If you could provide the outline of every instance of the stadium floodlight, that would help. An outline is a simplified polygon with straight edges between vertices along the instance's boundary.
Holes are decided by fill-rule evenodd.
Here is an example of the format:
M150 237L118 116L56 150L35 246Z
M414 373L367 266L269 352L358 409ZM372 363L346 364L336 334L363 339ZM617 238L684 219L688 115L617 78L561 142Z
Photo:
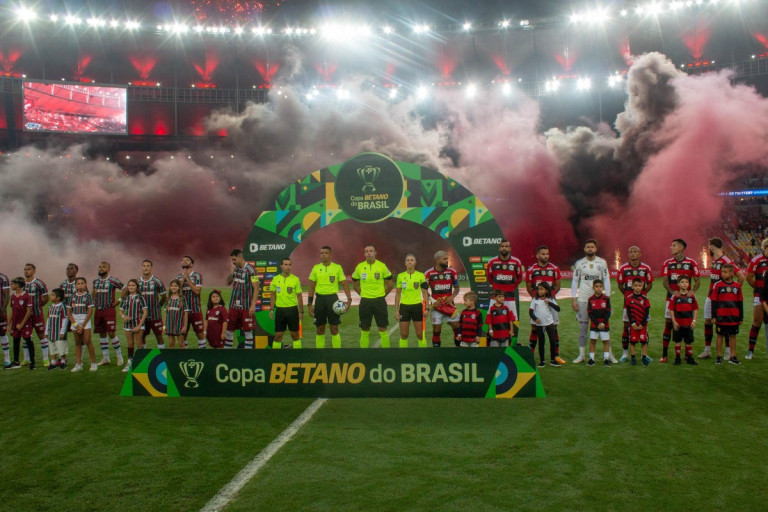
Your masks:
M58 15L54 14L51 14L49 17L50 21L54 23L56 23L58 20L59 19Z
M511 84L507 83L503 83L505 84L502 84L501 91L504 96L509 96L512 92L512 88Z
M684 5L682 1L677 0L670 2L669 7L670 11L674 12L679 10L683 8Z
M583 15L577 13L573 13L570 17L570 22L573 23L577 23L583 20Z
M530 20L526 19L521 19L519 22L519 26L524 28L532 26Z
M257 26L252 28L252 32L257 35L264 36L267 32L267 31L266 27L262 26Z
M426 33L430 31L430 26L426 24L418 24L414 26L414 32L417 34L422 34Z
M114 19L110 20L109 24L111 28L118 28L120 24L121 23L117 20Z
M420 101L424 100L428 97L429 93L429 89L425 86L421 86L417 88L416 93L416 99Z
M471 31L472 27L472 23L467 21L463 23L462 27L463 31L467 32Z
M596 9L586 14L586 19L591 23L603 24L610 18L606 9Z
M393 100L397 98L399 92L397 87L394 87L390 89L388 94L389 98L389 99Z
M383 27L382 30L384 33L385 34L390 34L394 33L394 31L393 27L387 25Z
M88 18L86 22L88 26L95 27L93 28L98 28L103 26L107 23L106 22L105 20L99 18L91 17L92 18Z
M555 78L552 79L545 82L545 91L548 92L553 92L551 93L557 92L560 86L560 81Z
M613 74L608 77L608 85L609 87L614 88L618 87L622 82L622 77L618 74Z
M586 91L592 88L592 83L591 78L588 77L578 78L576 85L577 86L577 90L582 91Z
M350 98L351 94L349 90L343 88L339 88L337 91L337 99L342 100L346 100Z
M82 21L79 17L71 15L66 15L65 20L66 24L74 26L82 23Z
M27 7L21 6L16 11L16 15L18 19L25 23L33 21L37 19L37 15L34 10Z
M293 35L294 31L295 30L291 27L287 27L284 29L284 33L287 35Z
M511 21L507 19L504 19L498 23L501 28L509 28L511 24Z
M200 33L204 32L205 28L205 27L201 25L198 25L194 27L194 32L199 33Z
M129 30L138 30L140 27L140 23L134 20L130 20L125 23L126 28Z
M235 26L234 33L237 35L242 35L243 33L243 27L239 26L237 26L236 28Z
M472 99L470 98L474 98L477 93L477 87L475 84L471 83L467 85L465 92L466 97Z
M620 11L620 15L622 18L626 18L628 15L628 11L627 9L623 9Z
M658 2L654 2L650 4L649 4L646 9L648 13L649 14L653 16L657 16L663 12L664 8L662 4Z

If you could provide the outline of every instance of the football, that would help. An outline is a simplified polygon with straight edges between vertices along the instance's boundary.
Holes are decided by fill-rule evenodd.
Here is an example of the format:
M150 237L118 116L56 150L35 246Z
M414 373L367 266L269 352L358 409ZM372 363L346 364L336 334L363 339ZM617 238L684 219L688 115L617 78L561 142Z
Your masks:
M343 315L347 310L347 306L345 302L341 300L337 300L333 305L332 308L335 313L339 315Z

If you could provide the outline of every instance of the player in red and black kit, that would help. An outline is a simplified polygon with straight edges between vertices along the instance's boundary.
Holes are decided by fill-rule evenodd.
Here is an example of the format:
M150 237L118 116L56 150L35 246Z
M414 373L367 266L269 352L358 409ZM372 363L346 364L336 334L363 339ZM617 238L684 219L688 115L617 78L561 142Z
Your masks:
M711 357L711 345L713 337L714 324L711 304L711 300L709 296L714 287L721 278L721 269L723 265L730 264L734 266L736 277L739 283L743 283L745 276L738 268L730 258L723 253L723 241L719 238L711 238L708 243L709 253L711 257L710 272L710 283L709 292L704 304L704 324L705 346L703 352L697 357L701 359L706 359ZM746 356L747 360L752 358L751 350Z
M479 347L479 337L481 333L483 321L482 313L477 307L478 295L474 292L469 292L464 295L465 308L461 313L459 317L459 336L460 342L459 346L464 347Z
M550 255L550 251L547 245L541 245L536 250L537 261L527 268L525 274L526 286L529 296L533 298L537 296L536 290L539 284L543 282L548 284L550 288L552 298L556 298L556 294L561 290L561 273L558 267L549 262ZM561 366L566 364L566 361L560 357L559 344L559 333L557 327L559 323L559 317L558 312L552 311L556 321L553 325L554 331L554 361ZM531 322L531 331L529 337L529 346L534 347L538 341L538 337L536 325L534 319Z
M505 296L501 290L495 290L493 293L493 301L488 310L486 318L486 322L489 326L489 333L488 338L489 342L489 346L509 346L512 333L512 327L516 318L514 312L509 309L504 302Z
M761 293L766 287L766 276L768 272L768 238L761 243L762 253L755 256L749 263L747 270L746 280L753 288L753 321L749 333L749 351L746 358L751 360L762 323L768 322L768 318L764 315L760 300ZM768 330L766 333L766 342L768 350Z
M459 347L459 316L455 311L454 301L459 292L458 274L456 270L448 266L449 260L448 254L444 251L439 251L434 254L435 265L424 273L425 280L429 287L431 296L434 301L431 305L431 318L433 330L432 339L432 347L439 347L441 343L441 329L443 321L447 321L453 332L455 345ZM449 310L453 314L448 314Z
M486 268L486 277L493 290L500 290L504 292L505 298L505 304L519 319L519 314L516 302L516 293L518 285L521 283L525 275L525 268L519 259L511 255L511 248L510 243L507 239L502 239L499 245L499 254L488 262ZM512 341L517 343L518 329L518 321L513 327Z
M671 315L669 311L670 298L678 293L679 288L677 283L679 278L685 274L693 284L692 289L693 294L698 290L700 283L700 273L697 263L693 259L686 257L684 253L688 243L681 239L674 239L671 245L671 250L672 258L667 259L663 264L661 273L663 285L667 292L667 299L665 307L665 325L663 333L663 342L661 363L667 363L668 347L671 339L672 325Z
M640 342L642 349L642 361L645 366L649 365L651 361L647 354L648 337L647 332L647 325L649 320L650 310L650 302L644 292L645 282L642 278L637 277L632 280L632 293L624 298L624 306L630 326L630 335L629 339L631 356L631 365L637 365L635 350L636 343Z
M633 293L633 279L638 278L644 282L644 293L647 294L651 289L653 285L653 275L650 266L640 261L641 252L638 246L633 246L628 249L628 261L619 267L617 275L617 282L619 290L623 292L625 298ZM629 357L630 324L626 308L623 310L623 318L624 326L622 334L622 341L623 353L619 361L626 362Z
M594 279L593 284L594 294L587 300L587 311L590 322L590 352L587 366L594 366L595 362L595 348L597 339L600 338L603 343L604 353L604 366L610 366L611 363L610 334L609 320L612 313L612 309L610 299L604 292L604 282L600 279Z
M681 276L678 280L679 294L673 296L670 301L670 309L673 325L673 340L675 344L675 365L681 365L681 342L685 343L686 364L693 365L697 364L692 355L692 344L694 340L693 332L699 307L695 295L689 291L690 283L688 276Z
M741 285L733 280L734 272L734 265L726 264L721 267L721 279L710 293L710 298L712 302L712 312L715 319L717 331L717 355L716 364L722 364L722 347L724 339L730 350L730 357L727 362L736 365L741 364L736 355L736 336L739 331L739 326L743 320L743 297Z

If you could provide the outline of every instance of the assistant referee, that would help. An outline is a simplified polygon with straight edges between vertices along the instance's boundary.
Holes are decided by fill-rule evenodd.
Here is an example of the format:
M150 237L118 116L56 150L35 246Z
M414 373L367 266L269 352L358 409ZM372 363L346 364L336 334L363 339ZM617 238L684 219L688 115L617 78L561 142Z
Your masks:
M316 329L316 348L325 348L325 330L326 324L330 325L332 348L341 348L341 340L339 332L340 316L333 311L333 305L338 299L339 284L343 288L346 295L346 309L351 308L351 294L342 266L331 261L332 249L328 246L323 246L320 250L320 257L321 261L312 268L309 278L310 282L307 302L309 315L314 318Z
M382 348L390 348L390 340L387 332L388 320L387 308L385 296L393 289L392 274L384 263L376 260L376 247L371 244L364 247L365 260L357 265L352 275L354 289L361 297L359 312L361 334L360 341L361 348L368 348L370 340L370 330L374 317L380 334Z
M303 316L303 302L301 284L299 278L291 273L292 260L284 257L281 261L281 273L273 278L269 286L273 303L273 308L270 312L270 316L275 322L275 333L273 347L277 349L276 345L281 345L281 348L302 348L301 340L299 334L299 326ZM282 338L287 327L292 337L292 343L282 344Z

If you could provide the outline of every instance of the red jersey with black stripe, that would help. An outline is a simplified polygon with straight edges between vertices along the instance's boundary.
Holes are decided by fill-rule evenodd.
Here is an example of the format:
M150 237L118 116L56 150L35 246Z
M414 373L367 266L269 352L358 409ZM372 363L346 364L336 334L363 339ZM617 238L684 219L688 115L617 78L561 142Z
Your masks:
M466 309L461 312L459 326L461 339L466 342L474 342L475 340L480 334L482 322L482 314L480 310L476 308L472 309Z
M675 321L682 327L686 328L691 327L694 316L694 312L699 309L696 298L692 293L687 295L678 295L670 298L669 307L670 312L673 312Z
M748 266L747 272L754 275L754 279L755 283L753 292L756 297L760 296L761 291L766 285L765 278L766 280L766 272L768 272L768 258L762 253L754 257L753 257Z
M451 296L456 288L458 288L458 274L456 270L450 267L440 270L433 267L426 271L424 274L426 282L430 285L431 296L436 299Z
M508 259L504 260L497 256L488 261L486 269L486 277L493 290L501 290L505 293L505 298L514 298L517 287L522 280L523 280L525 269L521 262L518 258L511 256Z
M688 257L684 257L681 261L673 257L668 259L663 263L661 273L662 277L667 277L670 288L674 291L679 291L678 280L683 276L687 276L693 288L693 279L700 277L700 272L696 261ZM667 298L671 297L671 293L667 292Z
M718 325L734 326L740 324L743 320L743 299L742 288L740 284L736 282L727 282L720 280L710 293L709 297L712 304L712 315Z
M558 267L549 262L546 266L541 266L538 261L528 267L525 273L525 279L527 283L531 284L534 289L535 290L539 283L545 282L549 284L554 295L555 282L561 279L561 273Z
M647 289L648 285L653 282L653 277L652 270L649 265L641 262L636 266L632 266L628 261L619 267L617 274L617 281L620 290L624 293L625 297L633 293L632 284L633 280L638 278L644 281L644 289Z
M597 330L600 323L605 324L605 330L609 330L609 320L612 311L610 299L606 294L601 294L600 296L594 295L588 299L587 303L588 313L590 320L590 330Z
M712 261L710 271L710 292L714 287L721 279L721 270L723 265L728 264L733 265L734 269L734 275L740 271L739 267L728 257L725 255L723 255L718 258Z
M485 323L489 325L492 332L492 338L495 340L506 340L510 339L512 326L516 318L513 312L505 305L498 306L495 302L489 307L485 322Z
M625 297L624 306L626 310L630 324L634 324L643 326L647 324L649 318L650 306L650 301L646 295L633 293Z

